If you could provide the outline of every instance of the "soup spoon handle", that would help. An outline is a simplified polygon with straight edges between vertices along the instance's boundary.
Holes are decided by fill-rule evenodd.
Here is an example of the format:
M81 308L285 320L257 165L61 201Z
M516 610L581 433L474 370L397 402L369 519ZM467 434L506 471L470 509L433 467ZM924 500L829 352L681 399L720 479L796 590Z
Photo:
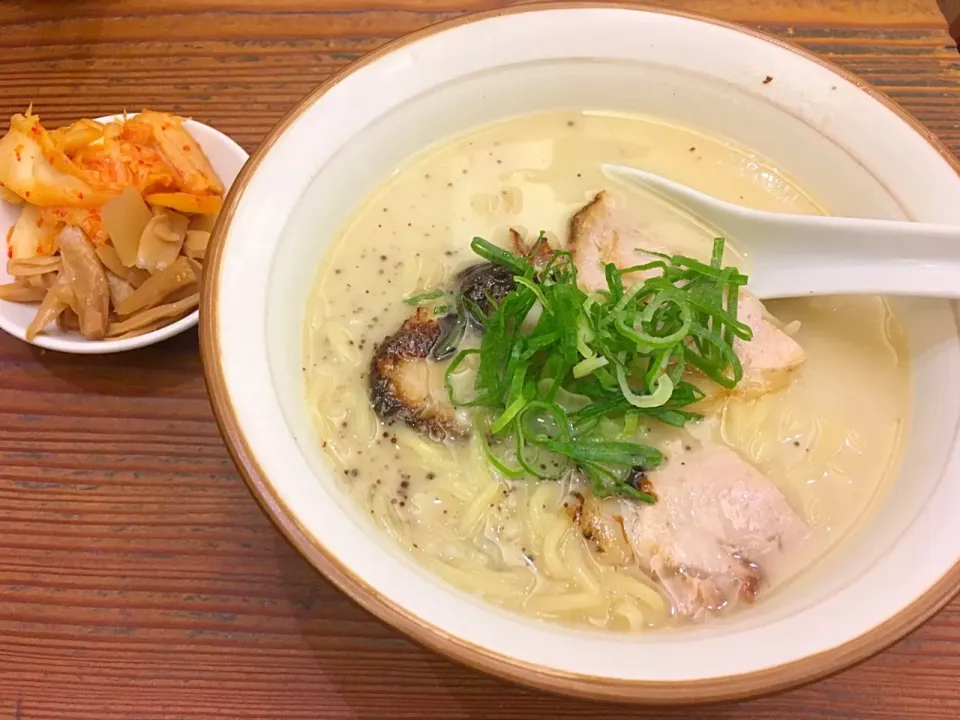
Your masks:
M768 299L814 295L875 294L960 298L960 226L912 222L770 213L741 207L718 199L654 174L620 165L605 165L604 170L610 177L629 184L642 185L690 212L731 239L734 246L748 258L749 290L761 299Z

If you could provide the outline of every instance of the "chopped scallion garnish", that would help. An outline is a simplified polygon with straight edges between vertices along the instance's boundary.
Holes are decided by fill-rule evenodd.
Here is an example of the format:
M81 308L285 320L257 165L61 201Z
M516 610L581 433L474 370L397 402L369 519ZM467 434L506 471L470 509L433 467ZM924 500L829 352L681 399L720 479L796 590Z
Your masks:
M405 299L403 302L409 305L417 305L443 297L445 293L441 290L435 290L418 294Z
M724 239L715 239L709 265L689 257L643 252L659 259L623 270L610 263L604 267L607 289L589 294L577 285L577 268L568 252L559 252L539 271L527 258L516 255L481 238L474 238L471 247L478 256L513 272L516 287L477 319L483 331L480 347L459 351L447 370L446 386L454 405L480 407L479 423L490 462L507 477L559 478L565 469L579 468L591 482L596 496L620 495L649 502L654 498L627 483L633 468L654 469L664 459L657 449L628 439L636 437L643 416L678 428L701 416L687 408L702 399L705 393L683 377L694 368L721 387L735 387L744 372L732 344L738 338L750 340L752 330L737 317L737 294L748 278L735 268L723 266ZM473 400L455 399L451 377L467 358L478 355ZM443 293L426 293L406 301L412 303L436 298ZM627 274L643 278L629 285Z

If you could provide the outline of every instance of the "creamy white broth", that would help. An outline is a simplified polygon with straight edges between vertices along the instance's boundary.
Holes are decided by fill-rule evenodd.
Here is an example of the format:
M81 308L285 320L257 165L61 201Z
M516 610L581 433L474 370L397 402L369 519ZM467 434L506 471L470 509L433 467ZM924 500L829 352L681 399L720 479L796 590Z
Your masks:
M604 162L620 162L662 174L726 200L764 210L819 214L819 206L774 166L720 140L648 119L595 113L557 112L509 120L435 146L399 169L360 206L338 234L319 273L307 312L305 382L320 441L348 491L368 512L373 522L445 579L507 607L544 618L613 629L659 627L674 623L665 595L637 568L613 567L597 559L563 508L569 487L556 481L505 481L490 469L477 439L438 445L399 423L384 427L370 408L368 374L374 346L395 331L412 310L402 299L421 291L445 288L460 269L478 261L468 246L476 234L504 246L510 227L531 238L543 229L555 246L565 243L570 217L601 189L612 190L650 236L671 249L706 257L713 234L687 217L637 191L616 187L599 169ZM783 493L814 534L795 570L828 553L877 499L897 455L907 405L907 360L902 335L887 304L879 298L823 298L774 302L768 309L790 327L807 354L807 361L786 389L753 400L731 399L688 432L649 426L649 443L680 432L725 442L758 467Z

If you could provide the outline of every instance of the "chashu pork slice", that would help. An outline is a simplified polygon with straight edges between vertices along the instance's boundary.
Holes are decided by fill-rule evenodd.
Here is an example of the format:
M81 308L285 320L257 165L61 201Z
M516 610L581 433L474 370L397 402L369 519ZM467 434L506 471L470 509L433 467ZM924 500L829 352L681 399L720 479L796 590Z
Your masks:
M633 228L628 216L615 203L609 193L601 190L592 201L574 215L570 224L570 236L568 246L577 267L579 283L589 290L601 290L607 288L604 265L611 262L620 269L643 264L660 258L637 251L645 250L666 253L666 249L656 243L646 234ZM646 272L631 273L623 278L626 285L656 274L656 269Z
M761 586L782 580L797 566L795 554L802 553L810 532L779 490L756 469L728 447L714 444L692 445L675 442L665 448L669 458L661 469L642 475L641 488L658 498L654 505L616 498L601 499L576 493L567 507L572 521L590 545L597 563L639 567L664 589L675 615L698 620L743 602L752 602Z
M753 335L751 340L735 339L733 347L743 367L743 377L736 390L742 395L761 395L781 388L788 383L792 372L801 366L806 357L803 349L796 340L779 328L768 314L762 302L748 292L741 289L738 298L738 319L752 329Z
M441 335L441 324L423 308L418 308L417 312L408 318L394 334L388 337L375 349L370 368L370 397L374 412L387 423L399 420L436 441L459 438L468 434L469 429L458 420L455 409L449 401L442 382L443 369L428 356Z
M708 443L695 446L676 441L663 448L668 461L660 468L648 474L645 480L658 501L652 505L621 501L624 533L641 566L659 582L671 599L676 615L699 619L715 611L753 600L762 582L775 583L788 574L793 566L788 556L800 550L809 536L809 529L776 486L729 447Z
M590 291L607 288L604 263L612 263L621 268L642 264L657 258L642 251L669 253L669 249L659 245L643 232L633 229L629 218L606 191L600 191L592 201L574 215L570 224L569 248L577 266L580 283ZM772 322L761 302L747 292L741 291L738 302L738 318L753 330L751 341L735 340L734 349L743 365L744 377L738 387L738 393L758 395L778 389L786 384L791 372L804 363L805 354L801 346ZM641 281L658 271L632 273L624 277L625 284Z

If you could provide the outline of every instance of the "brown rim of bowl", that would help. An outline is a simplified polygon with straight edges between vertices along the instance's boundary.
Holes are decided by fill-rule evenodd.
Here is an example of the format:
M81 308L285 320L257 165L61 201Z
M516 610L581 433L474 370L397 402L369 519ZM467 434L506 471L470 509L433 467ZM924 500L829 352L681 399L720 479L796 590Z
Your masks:
M219 269L222 258L223 236L247 182L276 140L303 111L349 74L401 47L441 31L467 23L519 13L578 8L615 8L666 14L719 25L769 42L825 67L854 84L902 118L936 150L960 175L960 163L930 130L886 96L857 77L799 47L771 35L706 16L630 2L555 2L515 5L502 9L467 15L435 24L381 46L336 74L300 101L269 133L249 159L230 190L213 233L201 297L200 339L205 377L216 419L233 460L255 498L281 532L311 564L358 604L417 643L461 663L518 684L576 697L658 705L716 702L757 696L812 682L871 657L915 629L945 605L960 588L960 563L956 564L922 596L887 621L842 646L781 665L746 674L692 681L636 681L590 676L547 669L492 652L444 632L417 617L367 585L334 557L300 525L293 514L282 502L255 459L242 432L228 396L220 364L217 322Z

